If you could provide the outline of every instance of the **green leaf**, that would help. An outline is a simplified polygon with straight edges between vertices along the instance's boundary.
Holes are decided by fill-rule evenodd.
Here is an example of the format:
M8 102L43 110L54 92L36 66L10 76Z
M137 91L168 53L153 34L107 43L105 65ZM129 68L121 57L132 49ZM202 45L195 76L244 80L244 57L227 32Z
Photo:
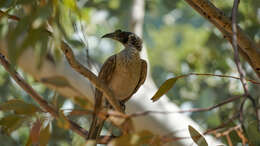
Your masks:
M20 21L19 22L15 28L11 29L10 28L7 36L8 38L8 56L12 64L15 64L17 60L21 54L24 50L22 47L24 43L23 41L27 39L23 37L26 37L28 29L31 23L31 18L27 16L26 17L22 17L24 18ZM19 42L19 38L23 38L23 40L20 40ZM31 40L32 42L34 41L32 40Z
M27 117L19 115L8 115L4 117L0 120L0 124L4 130L5 131L9 134L21 126L23 122L27 119Z
M50 84L58 87L70 87L70 85L69 81L65 78L61 76L52 76L54 77L43 78L41 81L44 83Z
M10 100L0 105L0 110L6 111L10 111L11 110L15 111L16 114L31 115L38 111L40 111L40 109L34 105L32 104L25 103L25 102L21 100L13 99L14 100Z
M199 146L208 146L208 145L204 137L195 129L193 127L189 125L188 127L190 135L194 142Z
M161 95L162 96L170 90L179 78L186 77L186 75L182 75L184 76L180 76L172 78L171 78L167 80L163 83L155 94L155 95L150 99L154 102L160 99Z

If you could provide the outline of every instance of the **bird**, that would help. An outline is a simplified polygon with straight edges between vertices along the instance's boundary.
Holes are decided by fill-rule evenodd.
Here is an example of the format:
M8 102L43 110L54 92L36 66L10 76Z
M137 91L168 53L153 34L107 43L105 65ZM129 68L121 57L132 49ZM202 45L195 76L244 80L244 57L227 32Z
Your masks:
M118 53L111 56L106 60L102 66L98 75L98 79L103 81L114 93L115 97L120 103L123 109L125 109L125 102L127 101L135 94L142 84L144 84L147 74L147 65L146 61L140 58L140 53L142 49L142 39L135 34L131 32L123 31L119 29L111 33L106 34L101 38L109 38L120 42L124 47L124 49ZM99 136L103 126L105 119L98 118L98 114L103 108L104 103L103 99L103 94L97 88L95 91L95 100L94 111L92 121L87 138L88 139L96 140Z

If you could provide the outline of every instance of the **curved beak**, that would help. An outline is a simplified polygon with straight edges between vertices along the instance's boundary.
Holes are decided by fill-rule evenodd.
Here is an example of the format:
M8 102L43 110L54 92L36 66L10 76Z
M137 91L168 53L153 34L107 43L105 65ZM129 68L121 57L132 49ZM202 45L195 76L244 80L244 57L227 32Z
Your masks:
M107 38L116 39L116 37L115 33L109 33L104 35L100 38Z

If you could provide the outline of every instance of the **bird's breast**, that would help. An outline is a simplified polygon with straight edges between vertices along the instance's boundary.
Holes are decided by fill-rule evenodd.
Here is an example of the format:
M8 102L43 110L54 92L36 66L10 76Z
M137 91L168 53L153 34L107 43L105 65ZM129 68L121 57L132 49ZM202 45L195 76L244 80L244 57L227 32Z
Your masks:
M141 60L139 56L131 56L127 58L122 55L118 55L117 58L116 63L116 67L113 76L109 85L110 87L113 91L114 92L117 99L122 100L129 97L133 92L137 85L139 81L141 73Z

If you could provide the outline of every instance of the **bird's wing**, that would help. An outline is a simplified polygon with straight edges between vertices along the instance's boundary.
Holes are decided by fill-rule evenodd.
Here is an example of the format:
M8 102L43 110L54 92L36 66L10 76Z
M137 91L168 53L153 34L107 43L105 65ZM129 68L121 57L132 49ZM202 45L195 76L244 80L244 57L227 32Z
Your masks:
M105 62L101 68L101 69L98 76L99 79L105 81L103 82L108 83L112 78L112 76L116 66L116 55L112 55L114 56L109 57Z
M101 131L104 123L105 119L99 119L98 116L99 111L103 110L102 109L102 95L104 94L97 89L96 88L95 95L95 103L93 117L93 121L92 121L88 136L88 139L97 139L100 134ZM98 79L102 80L105 84L108 84L112 78L113 73L115 69L116 63L116 55L112 55L114 56L109 57L105 62L101 68L100 73L99 71Z
M114 70L115 70L116 64L116 55L112 55L114 56L109 57L105 62L101 68L100 73L99 71L98 79L102 81L106 84L108 84L112 78ZM100 110L100 107L102 103L102 94L103 96L102 92L101 92L97 89L96 88L95 95L95 111L98 110Z
M138 84L137 85L133 92L132 92L130 96L120 102L126 103L125 102L130 99L133 94L135 94L142 84L145 82L147 74L147 64L145 60L141 59L141 73Z

